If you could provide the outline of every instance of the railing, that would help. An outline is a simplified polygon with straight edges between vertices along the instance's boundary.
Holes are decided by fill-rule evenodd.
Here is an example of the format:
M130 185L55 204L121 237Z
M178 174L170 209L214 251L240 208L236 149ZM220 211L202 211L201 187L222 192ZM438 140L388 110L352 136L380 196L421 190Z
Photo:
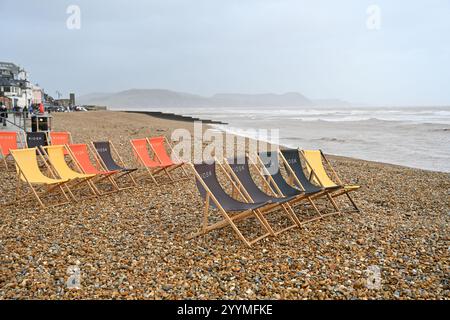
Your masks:
M25 132L26 132L27 124L27 119L26 114L28 114L28 112L19 112L9 111L1 112L0 110L0 126L3 126L4 123L8 123L12 125ZM4 114L9 114L13 115L13 121L9 120L8 117L5 117Z

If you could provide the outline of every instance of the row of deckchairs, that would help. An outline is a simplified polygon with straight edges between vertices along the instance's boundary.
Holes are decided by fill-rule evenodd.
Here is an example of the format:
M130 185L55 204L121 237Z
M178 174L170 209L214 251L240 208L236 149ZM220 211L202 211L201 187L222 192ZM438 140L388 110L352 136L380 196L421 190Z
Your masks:
M18 175L16 195L16 200L27 198L28 194L20 195L21 184L25 183L37 199L38 203L44 208L46 207L41 198L60 191L60 199L54 202L51 206L64 204L71 200L77 200L74 189L88 192L89 196L97 196L129 188L138 184L132 174L139 168L127 168L114 145L111 141L104 141L92 142L91 145L67 143L71 142L71 138L67 140L52 140L56 145L40 145L32 148L16 149L17 145L11 144L0 144L14 160ZM137 163L146 168L150 176L155 183L159 172L163 172L167 174L171 181L175 181L169 172L184 165L184 162L173 162L165 149L165 142L172 151L170 143L163 136L153 138L137 139L131 141ZM130 181L124 186L119 186L117 180L127 176ZM100 185L110 185L107 192L100 190ZM149 144L152 152L151 156L146 145ZM141 139L145 144L138 144ZM186 172L183 167L183 174L187 176ZM40 169L46 170L45 175Z
M8 131L0 131L0 154L2 158L4 166L8 169L8 161L11 157L10 150L17 150L22 146L26 148L31 148L44 146L51 145L62 145L69 144L73 143L72 138L70 132L27 132L23 134L22 132ZM68 154L65 149L65 154Z
M134 158L136 165L145 168L145 173L139 177L148 175L154 183L158 185L157 179L156 178L164 174L168 177L171 182L175 181L170 172L178 168L182 169L183 179L187 179L188 175L184 167L186 162L180 160L173 151L173 149L169 141L163 135L162 137L158 137L135 139L130 140L131 145L133 150ZM166 150L166 145L172 155L170 157Z
M276 152L263 152L253 155L224 160L220 162L216 159L211 163L205 162L191 165L195 176L197 188L205 203L202 226L200 231L189 237L192 238L229 225L241 240L249 247L256 242L269 236L275 236L285 231L302 226L306 223L342 212L334 199L345 194L356 211L360 211L349 194L360 186L343 184L328 160L320 150L307 150L287 149ZM249 218L254 218L259 224L262 230L252 239L248 239L237 226L237 222L243 221ZM287 221L287 225L277 229L267 220L267 214L277 212ZM301 219L299 210L295 210L299 204L308 204L317 214L314 218ZM315 201L319 199L323 199L331 204L335 211L328 213L323 213L318 207ZM232 190L231 194L225 191L220 182L216 171L216 167L220 168ZM210 209L218 209L223 219L210 224ZM256 182L251 173L252 166L261 182L259 186ZM337 183L332 180L328 174L323 163L328 167ZM286 180L280 170L280 161L287 174ZM306 169L303 168L300 156L304 158Z

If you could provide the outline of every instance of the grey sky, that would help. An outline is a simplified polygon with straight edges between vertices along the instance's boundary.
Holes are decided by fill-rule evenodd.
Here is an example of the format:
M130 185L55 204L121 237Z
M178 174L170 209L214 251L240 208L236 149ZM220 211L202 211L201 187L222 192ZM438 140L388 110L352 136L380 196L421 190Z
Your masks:
M0 46L0 60L18 63L29 71L34 82L38 82L53 96L58 89L66 95L70 90L80 94L138 88L163 88L206 95L222 92L255 93L271 92L280 93L292 91L300 92L311 98L337 98L370 104L397 105L450 105L450 18L450 0L413 1L319 0L314 1L286 0L210 0L106 1L0 0L0 29L3 36ZM66 29L66 8L72 4L80 5L81 13L81 30ZM369 30L366 25L368 5L377 4L381 10L381 30Z

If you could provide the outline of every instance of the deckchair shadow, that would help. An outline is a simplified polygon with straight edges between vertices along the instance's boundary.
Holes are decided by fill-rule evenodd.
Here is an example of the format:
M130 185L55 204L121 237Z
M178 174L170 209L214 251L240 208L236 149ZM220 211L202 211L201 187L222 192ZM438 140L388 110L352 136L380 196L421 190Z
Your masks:
M117 150L114 145L111 141L97 141L92 143L92 145L100 162L105 170L112 171L118 171L121 173L116 176L116 182L121 178L127 177L130 179L132 186L126 185L125 187L121 187L121 189L125 189L130 188L136 186L136 182L132 175L138 168L126 168L125 164ZM115 161L113 157L113 151L118 160L120 164Z
M202 226L201 230L189 237L189 239L201 235L203 235L211 231L228 226L232 228L240 240L242 240L249 248L258 241L270 235L270 233L262 219L260 213L256 210L270 204L266 202L260 203L249 203L238 201L226 193L219 182L216 173L216 167L215 163L199 163L191 166L195 175L195 179L198 190L205 203ZM263 234L249 241L242 233L235 223L251 217L255 218L259 223L263 230ZM209 224L210 209L216 208L224 218L220 221Z
M225 159L225 167L219 164L227 174L228 178L236 183L238 189L233 191L238 193L247 202L259 202L261 203L268 202L272 203L258 210L261 214L264 223L272 235L276 235L301 225L301 223L296 216L288 202L295 200L295 196L281 197L272 196L262 191L256 184L251 175L247 156L230 159ZM284 212L292 223L292 224L279 230L275 231L264 216L265 214L280 210Z
M44 175L40 170L37 157L40 154L36 148L26 148L28 149L11 150L11 154L14 159L17 171L16 200L9 205L18 203L22 199L28 197L31 193L35 197L40 206L44 208L61 205L71 202L63 188L64 185L70 181L67 179L60 179L55 177L51 178ZM51 205L45 205L43 201L43 196L50 196L54 191L59 191L65 200L57 202ZM22 195L21 192L21 183L25 183L29 187L31 191ZM47 165L48 165L44 159L41 160Z
M87 174L93 174L97 176L91 180L94 188L97 193L102 195L113 192L120 190L112 177L116 174L120 171L108 171L99 169L100 163L96 157L97 165L92 164L89 154L90 154L89 148L87 144L67 144L66 147L70 157L74 160L77 167L82 173ZM105 180L109 181L112 189L111 191L105 192L100 191L98 185Z
M23 144L23 139L22 135L17 132L13 131L0 131L0 154L1 156L6 169L10 169L8 167L8 158L12 158L12 156L10 151L13 150L19 149L18 141Z
M297 149L284 149L280 151L280 156L285 167L289 177L293 180L295 186L306 192L311 193L313 192L317 194L311 197L313 199L326 196L336 211L331 213L325 215L329 215L335 213L341 213L339 208L330 193L331 192L336 190L336 188L329 188L321 187L317 186L310 182L308 178L305 174L303 170L302 163Z
M321 186L330 189L335 190L330 194L334 198L338 197L342 195L346 195L349 200L356 211L361 212L354 201L351 197L349 193L350 192L358 190L361 186L357 185L344 184L335 171L331 164L325 156L322 150L303 150L299 152L303 155L306 162L306 167L310 175L309 179L315 182ZM322 158L332 173L338 184L333 181L328 174L323 164Z

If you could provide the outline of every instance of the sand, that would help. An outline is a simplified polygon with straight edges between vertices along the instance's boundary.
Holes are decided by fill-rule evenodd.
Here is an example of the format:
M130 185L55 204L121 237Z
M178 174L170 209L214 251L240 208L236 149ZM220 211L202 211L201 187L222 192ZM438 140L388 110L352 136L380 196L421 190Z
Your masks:
M186 239L188 235L198 230L201 222L203 205L192 179L172 184L156 186L148 180L138 188L46 210L37 209L32 203L0 208L0 299L181 299L185 298L202 299L354 299L449 299L449 251L450 175L446 174L341 157L331 157L331 161L345 182L361 184L362 188L353 195L363 212L332 216L259 242L249 249L238 240L228 227L191 240ZM191 124L152 118L148 116L110 112L54 114L54 130L69 130L75 142L109 139L113 141L129 166L133 165L129 138L170 134L174 128L191 128ZM15 172L0 170L2 200L7 201L14 199ZM68 267L80 269L80 289L67 288ZM368 271L379 267L381 282L379 287L367 288Z

